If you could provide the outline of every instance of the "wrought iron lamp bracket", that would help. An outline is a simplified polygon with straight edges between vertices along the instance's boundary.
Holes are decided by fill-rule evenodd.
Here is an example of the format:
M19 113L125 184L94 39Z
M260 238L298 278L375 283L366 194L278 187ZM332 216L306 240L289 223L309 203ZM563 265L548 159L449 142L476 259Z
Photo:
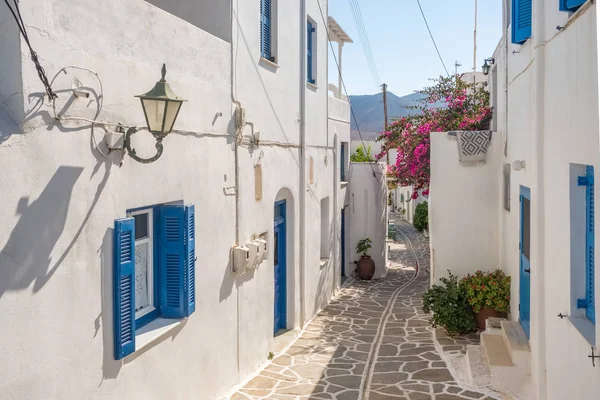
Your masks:
M593 367L595 367L595 359L600 359L600 355L595 355L595 351L593 345L591 348L592 353L587 357L590 358L591 358Z
M144 158L137 156L135 149L131 147L131 136L139 131L136 129L138 128L132 127L127 130L125 138L124 145L126 149L129 156L136 161L142 163L146 164L151 163L159 159L163 152L163 146L162 141L167 134L156 134L152 133L156 140L155 149L156 147L156 154L148 158Z

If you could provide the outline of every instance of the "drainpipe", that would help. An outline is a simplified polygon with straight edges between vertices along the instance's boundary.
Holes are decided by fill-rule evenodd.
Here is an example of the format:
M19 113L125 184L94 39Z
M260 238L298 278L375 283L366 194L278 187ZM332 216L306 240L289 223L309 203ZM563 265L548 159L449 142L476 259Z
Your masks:
M306 128L306 109L305 105L306 91L306 41L307 39L306 0L300 0L300 73L299 82L300 88L299 104L300 116L299 120L300 124L299 130L300 136L300 157L299 207L299 242L300 246L299 255L299 279L300 323L300 327L303 328L306 320L305 317L305 227L306 205L306 148L305 144Z
M509 108L508 104L509 69L508 65L509 59L509 23L510 19L509 10L509 0L504 0L504 27L503 25L504 32L504 36L505 44L504 48L505 52L505 63L504 67L505 69L504 74L505 80L504 115L504 156L508 157L507 151L508 137L508 112Z
M545 62L545 0L533 0L533 24L532 39L534 64L533 77L533 118L532 129L534 137L531 154L533 167L531 171L532 189L532 222L533 230L531 275L533 304L532 310L536 311L532 319L531 335L532 353L532 377L535 399L546 399L546 388L545 357L546 353L545 330L545 273L544 269L545 243L545 230L544 213L545 209L544 192L544 118L545 112L544 108Z

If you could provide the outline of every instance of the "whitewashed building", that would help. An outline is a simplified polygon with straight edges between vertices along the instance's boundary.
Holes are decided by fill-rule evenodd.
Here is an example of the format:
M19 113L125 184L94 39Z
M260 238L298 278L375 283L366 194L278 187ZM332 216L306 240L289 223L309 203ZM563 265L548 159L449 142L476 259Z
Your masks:
M0 335L0 399L219 399L266 362L278 331L299 329L319 312L354 269L354 243L346 244L345 228L353 223L353 211L341 212L348 204L349 104L339 90L328 96L328 28L340 46L351 41L333 19L328 20L326 0L256 0L252 1L120 0L93 2L78 0L34 0L18 3L27 41L6 4L0 5L0 301L2 328ZM157 141L150 133L138 95L151 89L160 78L163 62L171 90L186 101L179 110L145 109L151 126L175 120L173 132ZM56 99L51 102L31 60L28 41L36 52ZM137 127L137 134L124 138L131 151L123 150L123 133Z
M501 366L490 361L493 385L515 395L538 400L587 399L598 398L600 391L600 327L598 323L598 295L600 291L600 268L595 256L598 243L595 238L599 225L595 220L594 176L600 166L599 129L599 97L598 26L600 10L594 1L574 0L504 0L504 35L490 61L489 85L494 114L492 140L485 165L465 169L459 165L456 144L448 141L443 133L432 133L432 170L430 220L432 247L432 273L438 277L448 269L461 275L478 270L502 269L512 277L510 319L515 323L502 326L506 349L496 348L497 352L507 351L509 364Z

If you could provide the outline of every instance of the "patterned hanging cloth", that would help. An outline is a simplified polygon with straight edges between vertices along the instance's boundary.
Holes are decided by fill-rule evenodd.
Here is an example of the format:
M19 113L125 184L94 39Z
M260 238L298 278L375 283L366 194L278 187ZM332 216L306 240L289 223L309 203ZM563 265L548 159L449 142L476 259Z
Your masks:
M457 140L458 144L459 158L460 164L464 166L474 166L480 164L485 164L486 160L486 155L491 139L491 131L488 130L484 131L464 131L448 132L448 138L452 140Z

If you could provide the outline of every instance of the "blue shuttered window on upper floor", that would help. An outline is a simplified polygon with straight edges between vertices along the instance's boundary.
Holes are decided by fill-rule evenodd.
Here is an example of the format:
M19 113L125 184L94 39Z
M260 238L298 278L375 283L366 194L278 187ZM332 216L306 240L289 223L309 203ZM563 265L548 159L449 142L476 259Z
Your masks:
M594 172L592 166L588 166L586 170L586 175L579 178L579 186L586 186L586 264L585 273L586 277L585 288L585 298L578 300L578 308L585 309L586 317L593 323L595 323L595 268L594 264L595 260L595 231L594 227L595 223L594 196Z
M313 54L313 39L315 28L311 21L307 21L307 82L312 83L310 84L315 84L316 81L314 77Z
M156 317L169 318L182 318L190 316L195 310L195 217L194 206L165 205L153 207L154 212L158 214L155 230L157 232L156 243L157 284L159 295ZM135 225L134 218L115 220L114 241L114 317L115 359L120 359L134 352L136 323L135 314L136 278Z
M512 43L521 44L531 37L532 31L532 0L512 0L512 17L511 21L512 31Z
M272 12L271 5L272 0L260 0L260 37L261 57L269 60L274 61L271 49L272 43L271 10Z
M560 1L559 5L559 9L562 11L576 11L580 6L584 4L587 0L558 0Z

